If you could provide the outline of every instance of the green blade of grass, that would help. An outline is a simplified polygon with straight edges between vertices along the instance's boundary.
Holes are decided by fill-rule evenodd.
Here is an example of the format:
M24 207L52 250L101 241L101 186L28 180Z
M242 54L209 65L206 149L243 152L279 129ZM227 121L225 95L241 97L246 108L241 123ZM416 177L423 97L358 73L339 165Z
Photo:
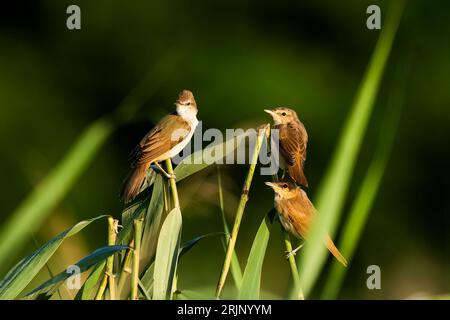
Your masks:
M404 98L404 89L394 88L387 107L386 116L381 129L377 148L375 149L374 156L362 183L351 209L349 216L342 233L342 239L339 245L342 253L350 263L355 251L370 212L381 184L382 179L390 156L399 121ZM342 268L334 263L327 279L323 292L322 297L326 299L335 299L343 282L347 269Z
M98 284L98 282L101 277L104 273L104 269L106 264L106 261L101 261L103 262L98 263L94 268L75 297L75 300L90 300L92 299L95 292L94 290Z
M309 241L305 246L304 254L301 258L301 281L305 296L309 294L318 277L326 258L326 249L322 242L327 231L332 234L338 222L354 168L359 150L365 133L379 88L382 76L389 56L400 21L405 2L404 0L392 2L371 60L358 92L351 112L345 125L332 160L319 189L317 200L317 206L319 213L314 221L311 229Z
M16 266L11 269L0 283L0 300L13 299L17 297L47 262L65 239L79 232L95 220L106 217L106 214L92 219L82 221L71 227L52 239L32 254L20 261Z
M141 266L142 268L146 267L154 256L156 248L158 233L160 226L161 219L163 212L163 184L161 175L158 175L155 180L151 199L149 204L147 210L145 218L143 235L142 239L141 254Z
M153 295L153 299L159 300L170 299L172 292L172 287L176 272L178 260L178 254L180 246L182 220L180 208L174 208L167 216L162 226L158 240L155 261L154 272Z
M34 300L32 299L47 299L51 297L65 280L73 275L65 270L60 273L52 278L48 280L25 295L24 299ZM95 265L103 261L115 253L128 248L125 246L106 246L96 250L76 263L75 265L80 268L80 274L88 270Z
M260 287L262 267L266 251L275 214L275 210L273 208L264 218L261 223L253 242L246 266L244 270L242 284L238 294L238 300L258 300L260 296Z

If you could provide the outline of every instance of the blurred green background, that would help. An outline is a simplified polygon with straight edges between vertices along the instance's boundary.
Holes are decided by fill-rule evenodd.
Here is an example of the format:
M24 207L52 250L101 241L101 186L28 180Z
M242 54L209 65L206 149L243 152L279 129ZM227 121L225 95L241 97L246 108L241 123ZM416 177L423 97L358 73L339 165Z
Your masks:
M203 127L226 128L256 126L270 121L262 109L274 106L290 106L297 111L310 135L306 172L310 185L308 193L312 199L329 161L379 34L366 28L366 6L377 3L382 9L382 20L389 1L235 1L99 1L18 1L0 11L0 225L4 223L36 184L59 163L83 131L96 120L120 110L137 109L108 138L69 191L42 224L31 226L26 247L18 246L15 255L0 263L0 278L20 258L77 221L102 214L120 216L122 208L118 195L120 184L128 169L128 152L164 113L171 111L178 92L184 88L192 90L196 98ZM388 97L394 85L399 66L408 65L405 103L393 150L376 200L339 297L353 299L403 298L440 295L450 292L450 178L448 169L450 137L450 41L449 1L408 1L359 158L344 213L349 209L370 161L383 123ZM213 168L182 181L179 186L183 216L183 240L222 229L218 204L216 172ZM219 238L210 238L199 243L179 264L179 288L192 290L203 287L214 288L218 279L224 255ZM243 266L260 221L273 204L273 194L263 184L267 177L255 176L237 244L237 253ZM290 282L281 233L277 225L271 237L263 271L262 288L273 297L285 296ZM106 223L97 223L65 243L49 264L56 273L106 242ZM223 166L226 208L231 225L246 171L246 166ZM82 30L69 31L66 27L66 7L71 4L80 5ZM368 290L366 268L372 264L380 265L382 273L382 290ZM325 277L321 277L316 290L318 298ZM48 277L44 269L40 280Z

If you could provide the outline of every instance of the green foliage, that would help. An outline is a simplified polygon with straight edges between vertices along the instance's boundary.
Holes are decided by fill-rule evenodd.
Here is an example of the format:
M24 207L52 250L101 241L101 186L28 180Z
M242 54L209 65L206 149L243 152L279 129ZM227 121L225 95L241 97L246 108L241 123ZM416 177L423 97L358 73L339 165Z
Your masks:
M390 100L388 104L384 123L380 131L378 146L375 149L373 158L351 208L349 216L342 233L342 239L339 244L342 253L350 263L353 256L370 212L381 184L382 178L386 169L396 133L404 98L404 87L399 88L394 87ZM335 261L331 270L328 276L323 292L324 299L335 299L342 284L345 274L345 269L340 267Z
M62 283L72 275L65 270L31 291L25 295L25 299L49 299L56 291ZM81 273L85 272L93 266L103 262L107 258L112 255L127 248L126 246L107 246L98 249L93 252L76 263L75 266L79 267Z
M244 272L243 276L242 285L238 295L238 299L249 300L258 300L260 296L260 287L262 267L267 247L274 218L276 213L274 209L266 215L261 223L253 242L252 246Z
M65 239L79 232L94 221L108 216L103 215L92 219L82 221L70 228L69 228L57 236L52 239L32 254L20 261L14 268L9 271L0 283L0 299L15 299L37 274L52 256Z
M180 208L174 208L168 215L162 226L158 240L155 261L153 291L153 299L159 300L170 299L172 294L172 287L175 280L178 261L178 254L180 246L182 220Z
M301 265L300 269L302 286L305 296L308 296L318 277L326 258L326 249L323 243L324 236L327 231L332 234L338 223L354 169L356 161L370 118L373 109L383 73L388 60L389 56L400 21L405 1L394 1L391 7L374 52L358 91L350 114L344 127L332 159L324 178L319 188L319 193L317 197L317 206L319 213L312 226L309 240L304 249L304 254L301 258Z

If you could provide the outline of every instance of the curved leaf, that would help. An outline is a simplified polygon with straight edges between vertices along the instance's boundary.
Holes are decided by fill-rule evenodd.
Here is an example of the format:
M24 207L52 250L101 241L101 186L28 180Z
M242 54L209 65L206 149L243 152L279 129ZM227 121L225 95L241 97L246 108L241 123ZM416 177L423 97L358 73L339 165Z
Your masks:
M62 283L73 274L64 271L50 279L45 282L41 285L29 292L25 297L25 299L46 299L51 297ZM80 273L85 272L93 266L103 261L107 258L115 253L128 248L127 246L105 246L94 251L89 255L78 261L75 265L80 268Z
M20 261L16 266L11 269L0 283L0 300L5 299L15 299L47 262L65 239L79 232L92 222L101 218L107 217L107 215L103 215L91 219L82 221L71 227L52 239L32 254Z
M153 295L153 299L160 300L167 299L171 297L173 283L176 273L180 244L182 220L180 208L174 208L167 216L162 226L158 240L155 260L154 273Z

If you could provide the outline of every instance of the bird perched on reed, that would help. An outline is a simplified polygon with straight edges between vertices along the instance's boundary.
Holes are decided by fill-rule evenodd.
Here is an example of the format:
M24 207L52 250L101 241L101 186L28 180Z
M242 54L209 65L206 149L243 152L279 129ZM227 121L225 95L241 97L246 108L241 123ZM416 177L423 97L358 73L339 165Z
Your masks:
M279 107L271 110L263 110L271 115L274 121L273 129L279 129L279 149L281 157L280 168L285 169L289 176L298 184L308 187L308 182L304 172L304 166L306 159L307 152L308 134L303 124L299 119L296 112L291 109L283 107Z
M160 120L153 129L149 131L131 153L131 170L123 182L120 194L120 197L126 202L133 200L139 192L144 181L149 167L154 164L159 170L162 173L169 178L174 178L165 172L159 164L159 162L172 158L180 152L189 142L198 124L197 113L198 111L196 102L191 91L183 89L175 103L176 111Z
M303 190L294 183L288 182L266 182L267 185L272 188L275 194L274 201L275 207L278 212L281 224L291 234L297 238L307 239L312 220L313 220L316 214L316 210L304 190ZM347 261L337 248L328 234L325 239L325 244L328 249L333 255L342 265L347 266ZM302 247L300 246L288 254L294 254Z

